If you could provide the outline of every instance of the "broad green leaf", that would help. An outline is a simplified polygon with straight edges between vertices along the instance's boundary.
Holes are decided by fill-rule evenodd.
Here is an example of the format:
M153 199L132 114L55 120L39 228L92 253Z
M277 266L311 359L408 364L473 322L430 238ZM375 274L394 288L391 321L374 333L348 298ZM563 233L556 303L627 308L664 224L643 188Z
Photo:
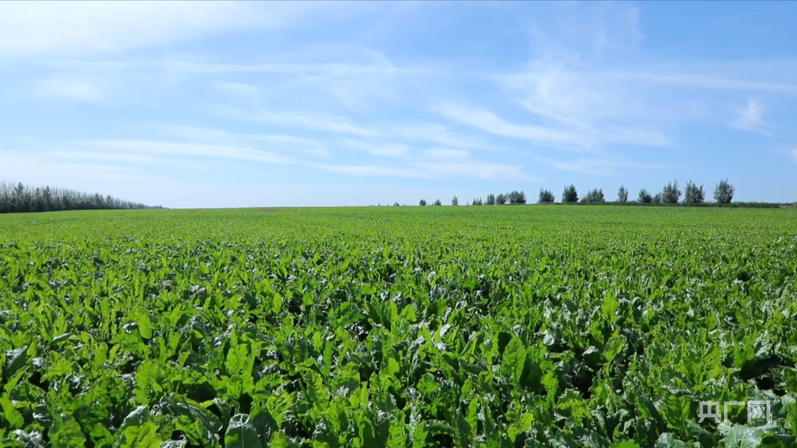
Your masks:
M158 426L153 422L147 422L139 426L130 426L121 431L121 439L117 446L120 448L157 448L161 446L162 441L157 432Z
M225 446L228 448L262 448L262 445L252 421L248 414L236 414L230 419L225 435Z
M85 447L86 439L79 424L72 416L66 415L62 415L55 418L52 428L49 431L49 437L52 444L52 448L80 448Z

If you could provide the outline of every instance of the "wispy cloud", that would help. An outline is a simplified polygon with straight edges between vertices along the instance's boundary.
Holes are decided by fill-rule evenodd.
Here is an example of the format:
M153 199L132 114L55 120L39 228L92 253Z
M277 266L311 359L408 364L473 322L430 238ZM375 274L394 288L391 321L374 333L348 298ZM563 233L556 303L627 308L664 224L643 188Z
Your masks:
M350 140L343 142L343 146L360 151L366 152L374 155L390 157L401 157L407 155L409 150L408 146L403 144L388 143L382 142L369 142Z
M83 144L88 147L136 154L140 153L158 155L175 155L201 157L236 159L258 162L280 164L295 163L295 159L273 152L263 151L245 147L221 145L187 143L181 142L133 140L109 140L107 141L91 141Z
M258 89L250 85L241 83L225 82L218 82L213 85L218 89L223 91L252 101L255 106L259 106L261 97L260 92Z
M62 150L58 151L48 151L44 154L48 157L55 159L78 160L87 160L93 162L110 162L130 164L149 164L156 163L157 159L150 155L136 154L119 152L86 151L72 150Z
M532 114L526 122L570 136L576 142L566 142L586 148L603 148L615 145L650 146L671 146L677 127L687 124L726 125L737 117L729 117L722 94L736 92L748 92L752 95L765 94L797 95L797 83L792 76L783 75L797 71L795 61L741 61L723 62L651 58L637 52L644 39L639 27L639 9L629 4L595 4L574 8L559 7L543 22L532 21L531 40L535 51L522 68L489 75L513 102ZM545 139L554 144L562 144L562 138L553 138L540 132L490 125L503 134L538 141ZM742 127L763 130L756 121L759 104L751 104L739 122Z
M382 167L374 166L352 165L317 164L313 167L341 174L360 176L389 177L412 178L419 178L430 177L429 173L422 170L411 168L404 168Z
M650 146L670 146L668 139L660 133L634 129L612 128L601 131L573 122L568 126L545 126L533 124L517 124L509 122L490 111L478 108L447 103L439 107L438 111L449 119L465 124L485 132L505 137L530 141L536 145L554 147L569 151L596 151L608 144L614 143L631 144Z
M551 144L576 150L581 149L589 149L586 142L580 141L573 134L552 128L528 124L520 125L508 122L491 111L478 108L458 105L450 103L446 103L436 108L442 115L452 120L472 127L481 131L505 137L527 140L539 144Z
M432 163L419 163L414 165L437 177L455 177L472 179L493 180L532 181L534 178L528 175L523 172L523 166L518 166L503 164L489 163L485 163L478 161L457 161L445 163L438 162Z
M771 126L765 122L763 118L764 108L758 98L749 98L746 108L738 110L739 116L732 126L738 129L745 130L766 135L771 135Z
M579 173L592 175L607 176L615 174L617 170L622 168L638 170L641 169L671 169L674 167L663 164L651 163L639 163L621 159L599 158L592 158L588 159L582 158L574 160L557 160L542 158L539 159L557 169L563 171Z
M97 182L101 182L105 185L115 182L129 182L136 183L156 180L158 176L153 176L144 172L136 167L86 161L77 162L54 158L50 154L13 151L3 151L3 163L0 167L0 178L7 179L12 179L37 185L47 184L62 187L79 187L83 185L85 191L96 191ZM113 194L113 188L106 188L104 193Z
M287 153L292 154L303 153L320 157L327 157L331 155L325 143L310 138L281 134L257 134L235 133L220 129L185 126L166 126L165 129L170 133L192 142L241 147L255 147L278 153Z
M451 160L454 159L465 159L469 157L470 153L465 150L443 149L427 149L423 153L425 157L433 159Z
M523 172L523 167L503 164L485 163L478 161L466 161L444 162L437 161L433 163L425 162L412 164L405 167L382 167L376 166L320 164L312 165L317 168L343 174L359 176L437 179L466 179L528 181L534 181L533 177Z
M721 75L696 73L685 65L675 68L659 69L664 72L657 73L644 69L634 72L610 72L606 75L618 79L639 80L657 84L661 84L689 88L698 88L712 90L733 90L757 92L766 92L792 94L797 94L797 83L783 83L775 81L753 81L742 78L738 79L730 78ZM739 67L749 71L758 68L763 69L766 64L747 63L745 67Z
M46 97L63 98L89 102L97 102L103 99L103 93L100 87L96 84L92 82L53 78L52 77L39 81L35 89L35 93L40 96Z
M82 55L96 53L110 53L183 41L195 37L233 29L277 30L289 27L312 15L322 15L331 8L340 9L340 5L305 4L289 2L248 3L128 2L95 3L91 2L60 2L46 5L20 2L0 3L0 55L14 56L69 55Z
M263 123L292 128L358 136L376 137L381 134L376 130L366 128L355 124L348 118L323 112L315 113L291 112L287 111L273 112L265 110L257 112L246 112L241 110L225 108L221 108L216 111L219 115L252 122Z

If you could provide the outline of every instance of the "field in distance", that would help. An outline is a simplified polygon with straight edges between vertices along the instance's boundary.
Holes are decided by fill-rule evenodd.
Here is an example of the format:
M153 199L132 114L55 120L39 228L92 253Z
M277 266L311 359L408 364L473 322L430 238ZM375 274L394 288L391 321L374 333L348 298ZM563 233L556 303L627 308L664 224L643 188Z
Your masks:
M797 424L797 209L576 206L470 206L212 210L150 210L0 215L0 447L116 447L513 447L794 446Z

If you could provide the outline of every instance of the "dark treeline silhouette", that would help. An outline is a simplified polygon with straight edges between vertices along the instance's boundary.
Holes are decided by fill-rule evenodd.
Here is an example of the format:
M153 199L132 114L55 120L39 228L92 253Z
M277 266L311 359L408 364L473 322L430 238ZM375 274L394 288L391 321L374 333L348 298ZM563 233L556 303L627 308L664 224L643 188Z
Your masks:
M672 205L716 207L714 206L735 207L776 208L792 204L756 202L732 202L736 190L726 179L722 179L715 187L713 195L714 202L706 202L707 193L702 184L698 185L690 180L686 184L685 190L681 191L677 181L666 183L660 192L653 194L644 188L640 189L636 200L629 200L629 190L623 186L619 188L616 201L607 201L602 189L598 188L589 190L586 195L580 199L576 187L572 184L565 186L561 199L561 204L575 204L640 205ZM526 194L522 191L514 191L507 194L488 194L486 201L482 202L481 198L475 200L469 205L484 205L526 204ZM540 189L538 204L555 204L555 195L549 189ZM426 201L422 200L420 205L426 205Z
M137 209L158 208L162 207L150 207L143 204L126 201L109 196L104 196L96 193L92 194L61 188L27 186L21 183L16 184L0 182L0 213L14 213L83 210L126 209Z

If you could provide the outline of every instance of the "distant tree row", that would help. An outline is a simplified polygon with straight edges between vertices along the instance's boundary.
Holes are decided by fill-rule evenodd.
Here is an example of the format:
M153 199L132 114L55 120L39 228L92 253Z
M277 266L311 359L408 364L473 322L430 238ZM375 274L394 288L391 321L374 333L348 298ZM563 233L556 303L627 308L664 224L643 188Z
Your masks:
M0 182L0 213L46 212L52 211L113 209L139 209L152 208L145 205L98 194L90 194L61 188L41 187L31 187L20 183L15 185L11 183Z
M506 194L500 194L496 195L491 193L487 197L486 201L482 201L481 197L473 200L470 205L503 205L507 203L511 205L522 204L526 204L527 202L526 194L522 191L513 191ZM458 206L459 202L458 198L455 196L451 201L451 205ZM420 206L426 206L427 204L426 199L422 199L418 202ZM438 206L442 204L438 198L433 205Z
M706 196L703 184L698 185L690 180L682 193L677 181L670 182L664 186L660 192L653 195L643 188L639 191L636 203L653 203L676 204L680 201L683 192L683 204L701 204L705 202ZM580 201L576 188L572 184L565 187L562 197L562 203L606 203L602 189L591 190ZM730 204L736 189L724 178L715 186L714 195L715 202L721 204ZM618 190L616 203L628 203L629 191L622 185ZM549 190L541 190L538 203L544 204L554 202L553 196Z
M698 185L690 180L682 193L677 181L670 182L664 186L660 192L652 196L644 187L639 191L636 202L641 203L653 203L678 204L683 193L683 204L701 204L705 202L706 196L703 184ZM576 188L573 184L565 187L561 199L561 203L566 204L582 203L589 204L602 204L607 202L602 189L590 189L585 196L580 199ZM524 191L515 191L505 194L489 194L483 203L482 198L474 199L470 205L484 205L526 204L527 200ZM714 202L721 204L730 204L736 191L727 179L722 179L714 188ZM556 199L554 194L548 189L541 189L538 198L537 204L553 204ZM622 186L618 189L616 203L628 203L629 197L629 190ZM459 199L455 196L450 203L455 206L459 204ZM426 199L421 199L418 205L423 206L427 205ZM441 205L439 198L433 205Z

